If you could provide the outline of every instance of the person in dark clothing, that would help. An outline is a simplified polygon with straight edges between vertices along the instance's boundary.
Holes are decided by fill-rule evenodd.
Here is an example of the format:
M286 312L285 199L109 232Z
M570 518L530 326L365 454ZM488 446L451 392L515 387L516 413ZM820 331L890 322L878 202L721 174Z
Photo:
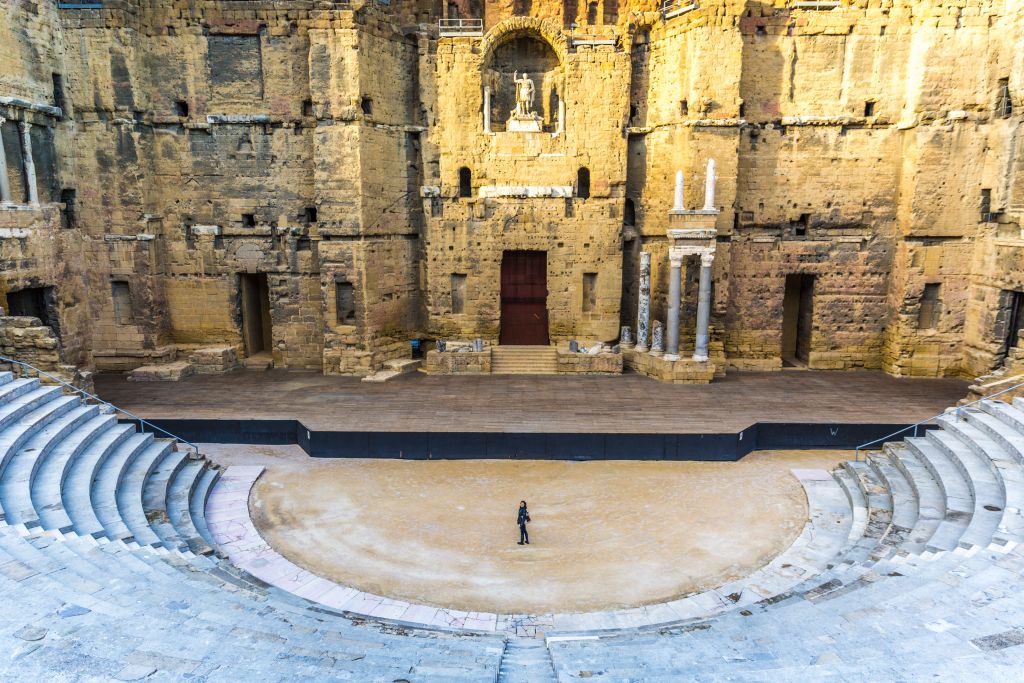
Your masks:
M520 531L520 539L518 545L529 544L529 539L526 524L531 521L528 511L526 502L524 499L520 504L518 511L517 521Z

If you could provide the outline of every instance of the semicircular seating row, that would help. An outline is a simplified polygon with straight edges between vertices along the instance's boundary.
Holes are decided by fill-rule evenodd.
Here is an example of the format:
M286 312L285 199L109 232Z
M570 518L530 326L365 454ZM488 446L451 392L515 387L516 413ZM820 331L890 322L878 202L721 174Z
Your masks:
M1024 405L989 401L939 419L939 427L833 471L795 471L808 494L809 522L793 546L762 569L734 583L659 605L584 615L496 615L493 624L476 614L473 632L427 627L431 620L404 618L401 610L367 618L342 604L315 601L331 589L290 593L289 571L266 572L270 549L249 533L248 490L259 471L244 467L223 476L214 464L190 456L55 388L0 372L0 587L6 607L0 609L0 670L12 678L76 677L251 679L514 681L513 665L525 656L525 680L626 680L843 678L877 680L925 678L933 673L1010 680L1024 661L1024 520ZM525 655L512 636L535 631L547 636L544 656Z

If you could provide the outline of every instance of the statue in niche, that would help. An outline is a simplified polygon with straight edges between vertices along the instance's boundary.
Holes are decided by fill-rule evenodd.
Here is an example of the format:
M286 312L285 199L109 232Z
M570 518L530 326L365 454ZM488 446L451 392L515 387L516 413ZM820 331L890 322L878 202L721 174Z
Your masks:
M510 113L510 117L507 124L507 130L515 132L541 132L541 118L533 111L536 90L534 83L525 71L521 78L515 70L514 75L516 107Z
M514 79L516 91L516 106L511 115L518 117L529 117L533 115L533 107L535 95L535 87L533 82L525 71L522 77L518 77L518 71L514 71Z

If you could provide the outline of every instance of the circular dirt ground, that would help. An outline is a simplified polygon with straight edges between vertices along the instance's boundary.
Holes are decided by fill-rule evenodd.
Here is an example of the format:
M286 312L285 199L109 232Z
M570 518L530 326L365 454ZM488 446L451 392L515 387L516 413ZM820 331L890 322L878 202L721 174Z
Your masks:
M249 505L257 526L268 542L288 558L315 573L368 592L416 602L467 610L511 613L597 610L658 602L734 580L762 566L792 543L806 522L806 499L799 484L789 471L792 467L831 468L845 457L840 452L759 452L737 463L630 462L315 460L276 453L265 446L258 452L226 458L269 466L255 488ZM529 500L531 546L517 546L516 508L521 497Z

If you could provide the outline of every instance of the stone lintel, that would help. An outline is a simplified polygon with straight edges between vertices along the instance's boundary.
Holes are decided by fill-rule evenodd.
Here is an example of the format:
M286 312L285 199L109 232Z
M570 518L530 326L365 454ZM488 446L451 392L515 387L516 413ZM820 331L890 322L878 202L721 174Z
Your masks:
M4 96L0 96L0 105L27 110L48 115L53 117L60 118L63 116L63 109L42 103L36 103L14 97Z
M692 211L687 210L683 211L677 210L668 211L668 223L671 229L696 230L707 230L714 231L719 211L715 210L711 211L700 210Z
M502 197L521 198L573 198L573 189L572 185L562 186L525 186L503 185L480 186L478 195L482 198L498 198Z

